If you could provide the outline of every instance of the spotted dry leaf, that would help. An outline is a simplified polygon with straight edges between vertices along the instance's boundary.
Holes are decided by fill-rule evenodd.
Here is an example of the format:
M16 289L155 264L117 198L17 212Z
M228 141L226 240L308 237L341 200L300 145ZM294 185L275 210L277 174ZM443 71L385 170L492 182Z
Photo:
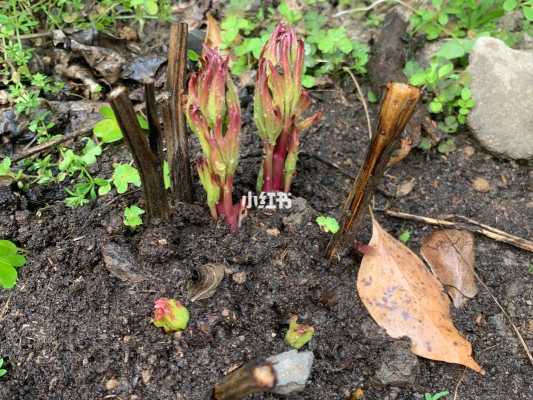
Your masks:
M483 370L472 357L472 346L456 329L450 317L449 308L450 301L443 292L441 284L428 270L420 258L404 245L383 230L377 221L373 219L373 235L369 244L371 251L364 255L358 274L357 285L359 296L372 317L392 338L409 337L411 341L411 351L415 354L429 359L464 365L484 375Z
M469 298L473 298L477 294L478 290L475 279L474 266L475 262L474 239L473 234L463 230L448 229L444 230L435 231L423 240L420 253L431 268L432 271L445 287L452 300L455 307L460 308Z

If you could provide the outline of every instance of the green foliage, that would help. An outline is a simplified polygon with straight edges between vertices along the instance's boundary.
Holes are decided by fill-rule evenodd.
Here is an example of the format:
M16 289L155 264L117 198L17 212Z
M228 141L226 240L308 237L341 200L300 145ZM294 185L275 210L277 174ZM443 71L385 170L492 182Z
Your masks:
M505 12L511 12L515 10L521 10L523 16L528 23L533 22L533 0L527 0L523 1L517 0L504 0L502 7Z
M282 1L277 8L269 7L265 15L262 9L253 16L246 12L252 2L248 0L231 1L225 12L225 16L220 25L222 37L222 48L232 52L234 56L231 66L232 73L239 75L255 67L260 55L261 49L266 42L276 23L280 19L293 26L297 26L299 32L305 40L305 71L302 83L304 87L310 88L316 84L316 78L340 72L345 66L360 74L365 74L369 49L367 45L352 39L344 27L330 26L326 17L320 13L319 5L322 1L315 1L309 2L305 13L299 10L291 9L287 2Z
M115 187L116 187L117 193L121 194L126 192L130 183L137 187L141 187L141 181L140 176L138 170L134 167L128 164L114 164L114 171L112 177L112 181Z
M377 94L371 90L369 90L367 94L367 100L371 103L377 103L379 100Z
M461 68L465 56L470 50L473 44L470 39L453 39L444 43L433 57L429 66L424 68L414 61L408 61L404 68L404 72L413 86L425 86L428 93L427 102L430 113L435 114L438 121L439 128L444 132L453 133L457 131L459 126L465 123L469 112L475 104L468 86L470 77Z
M136 205L134 205L125 208L124 211L123 224L135 230L139 226L143 224L142 217L141 217L145 212L144 210Z
M445 140L441 142L440 142L437 148L438 152L443 153L441 154L447 155L452 152L456 150L456 146L455 142L453 138L449 138Z
M336 219L332 217L328 216L319 216L316 218L316 222L324 232L332 233L335 234L339 229L340 228L338 223Z
M400 234L398 238L401 242L406 243L411 239L411 231L409 230L403 230Z
M16 283L18 274L17 273L17 269L23 266L26 262L26 257L22 254L22 250L17 247L14 243L8 240L0 240L0 287L6 289L10 289L14 287Z
M104 106L100 108L99 112L102 116L104 118L96 123L93 129L93 133L104 143L111 143L119 141L123 138L123 135L115 115L111 107L107 106ZM148 127L148 122L142 115L138 114L137 119L141 128L147 131Z
M441 391L443 392L439 392L432 395L433 394L427 393L425 395L424 400L438 400L445 397L449 395L449 392L447 391Z
M4 365L4 359L0 357L0 378L1 378L7 374L7 370L1 367L5 366Z
M427 7L417 10L411 19L411 24L414 32L424 34L428 40L434 40L443 36L450 36L458 38L470 37L474 34L479 33L493 33L497 30L496 21L504 15L504 10L502 7L503 0L432 0Z

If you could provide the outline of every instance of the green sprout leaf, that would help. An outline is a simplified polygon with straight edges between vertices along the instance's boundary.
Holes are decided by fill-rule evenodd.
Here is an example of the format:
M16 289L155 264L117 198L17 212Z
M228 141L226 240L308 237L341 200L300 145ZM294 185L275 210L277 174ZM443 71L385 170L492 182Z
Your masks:
M163 173L164 185L165 189L170 189L172 185L171 182L170 172L168 162L167 160L164 160L163 167Z
M326 216L319 216L316 218L316 222L324 232L332 233L335 234L340 228L338 223L336 219L332 217Z
M114 114L112 109L108 106L102 106L99 111L104 118L98 122L96 124L93 129L95 136L99 138L103 143L112 143L118 141L122 139L123 135Z
M407 230L403 230L405 231L402 231L398 238L401 242L406 243L411 239L411 231Z
M141 216L146 212L144 210L136 205L129 206L124 209L124 216L123 221L125 225L134 229L143 224Z
M116 188L118 193L121 194L126 192L130 183L137 187L141 187L141 181L139 173L136 168L128 164L114 164L114 171L112 177L113 184Z
M450 153L456 150L456 147L455 142L453 138L450 138L444 141L443 141L438 145L437 150L442 154L448 155Z
M377 103L378 101L378 97L376 93L371 90L369 90L367 94L367 98L370 103Z
M2 358L0 358L0 378L6 375L7 374L7 370L1 367L5 366L4 365L4 359Z
M449 393L448 391L444 391L431 395L430 393L426 393L425 396L424 400L438 400L450 394Z
M17 247L14 243L8 240L0 240L0 287L7 289L10 289L14 287L16 283L18 274L16 268L19 268L26 263L26 257L22 254L22 250Z

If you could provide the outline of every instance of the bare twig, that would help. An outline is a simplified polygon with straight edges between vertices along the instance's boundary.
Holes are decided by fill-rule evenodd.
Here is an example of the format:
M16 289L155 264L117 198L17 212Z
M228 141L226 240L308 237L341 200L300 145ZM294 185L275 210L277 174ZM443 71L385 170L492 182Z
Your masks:
M188 28L186 23L173 23L171 27L167 71L167 89L171 96L164 112L165 134L167 145L167 156L172 182L172 190L178 201L192 202L192 180L190 166L189 147L183 109L183 98L185 78L185 70L187 59L186 53L187 47L187 36Z
M331 238L326 251L326 257L331 259L336 252L336 247L345 241L346 236L352 232L359 222L369 200L379 181L382 177L395 143L411 116L420 97L420 90L406 84L390 82L387 86L387 91L380 108L378 127L371 141L366 157L345 203L341 223L341 229Z
M128 91L126 87L121 86L113 90L109 96L110 102L120 127L124 135L125 140L129 147L140 173L144 195L148 218L151 220L158 219L167 219L169 215L169 210L166 191L163 182L162 161L158 153L153 151L150 143L157 148L160 138L152 138L147 140L146 136L139 125L133 106L129 98ZM153 90L148 82L145 88L149 106L149 110L156 101L153 97ZM150 136L159 135L159 130L155 122L153 114L149 112L149 122L152 118Z
M86 136L92 132L93 126L89 126L91 127L81 129L73 132L67 135L62 136L51 140L47 142L40 145L35 146L17 155L14 155L12 159L13 162L17 162L34 155L45 151L55 146L77 138L82 136Z
M443 227L449 227L457 229L462 229L477 233L499 242L503 242L524 250L531 252L533 252L533 242L478 222L469 218L459 215L449 215L445 217L466 221L464 222L458 222L444 218L440 219L416 215L398 211L386 209L388 210L374 210L396 218L405 219Z
M35 146L28 149L19 154L14 155L12 158L12 162L17 162L32 156L43 152L63 143L85 136L89 135L93 132L94 124L87 127L62 136L51 140L47 142L40 145ZM146 104L139 104L134 107L136 112L144 110ZM156 97L159 100L162 96L160 95Z

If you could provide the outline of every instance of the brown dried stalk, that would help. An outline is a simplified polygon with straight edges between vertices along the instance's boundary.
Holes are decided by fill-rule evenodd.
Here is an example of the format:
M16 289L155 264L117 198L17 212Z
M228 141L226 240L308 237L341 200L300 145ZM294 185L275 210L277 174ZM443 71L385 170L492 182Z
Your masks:
M155 102L153 86L153 82L146 84L145 89L147 104L149 127L149 140L139 125L134 108L130 100L127 88L122 86L115 89L109 94L109 100L125 139L132 154L141 178L148 220L167 219L169 215L168 201L163 179L162 160L160 156L160 131L159 124L155 110Z
M343 243L348 235L353 231L358 224L371 196L383 174L395 144L413 113L421 94L419 89L403 83L389 82L387 86L387 90L380 109L378 126L373 137L364 162L362 166L344 205L344 211L341 220L341 229L331 238L326 251L326 257L331 259L336 253L337 247Z
M165 134L167 145L167 157L172 183L172 192L178 201L192 203L192 182L188 141L183 110L183 98L185 79L185 72L187 60L187 45L188 27L186 23L173 23L171 27L168 59L166 88L170 93L170 97L164 107L164 118Z
M239 400L249 395L254 393L271 391L275 387L276 381L276 375L271 362L257 361L243 366L227 375L222 383L216 385L213 392L213 399L218 400Z

